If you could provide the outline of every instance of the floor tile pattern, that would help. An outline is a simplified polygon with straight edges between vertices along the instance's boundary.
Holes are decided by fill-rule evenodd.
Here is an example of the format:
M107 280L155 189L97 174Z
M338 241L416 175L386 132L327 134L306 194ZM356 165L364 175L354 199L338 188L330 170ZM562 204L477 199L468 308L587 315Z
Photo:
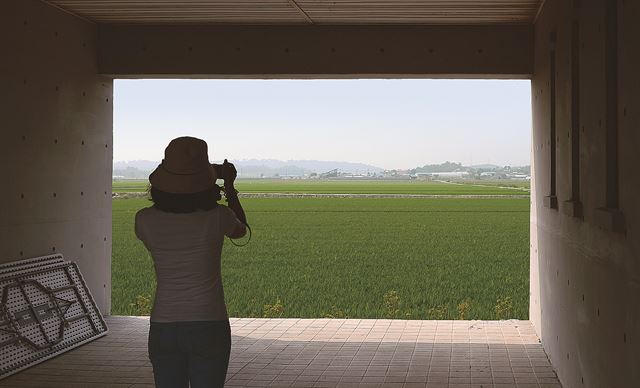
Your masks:
M231 318L233 343L226 387L399 387L458 388L561 388L555 373L529 321L446 321L327 319L271 319ZM111 316L106 319L110 330L109 335L1 381L0 387L96 388L101 387L153 387L152 369L147 357L148 318Z

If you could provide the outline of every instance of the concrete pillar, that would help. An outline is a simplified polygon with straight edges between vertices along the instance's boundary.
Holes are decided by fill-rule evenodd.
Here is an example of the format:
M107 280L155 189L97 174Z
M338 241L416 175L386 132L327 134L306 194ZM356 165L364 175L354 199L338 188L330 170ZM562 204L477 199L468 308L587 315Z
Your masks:
M66 258L77 262L101 311L108 314L110 303L112 128L112 80L97 74L96 45L96 26L39 1L4 1L0 15L2 58L0 76L0 165L4 167L0 195L0 263L55 252L64 254Z

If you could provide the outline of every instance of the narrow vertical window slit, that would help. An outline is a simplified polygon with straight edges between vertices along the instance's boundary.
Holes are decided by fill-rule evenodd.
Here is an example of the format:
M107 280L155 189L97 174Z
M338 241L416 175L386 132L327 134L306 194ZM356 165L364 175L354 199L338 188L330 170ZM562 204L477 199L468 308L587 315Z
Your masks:
M583 215L582 210L580 186L580 84L580 26L577 7L574 5L574 15L572 23L571 38L571 128L570 132L571 142L571 197L564 205L565 213L571 216L581 218Z
M549 110L549 137L550 141L549 146L550 159L549 170L549 195L545 197L544 202L545 206L553 209L557 209L556 178L556 40L556 31L550 32L549 45Z

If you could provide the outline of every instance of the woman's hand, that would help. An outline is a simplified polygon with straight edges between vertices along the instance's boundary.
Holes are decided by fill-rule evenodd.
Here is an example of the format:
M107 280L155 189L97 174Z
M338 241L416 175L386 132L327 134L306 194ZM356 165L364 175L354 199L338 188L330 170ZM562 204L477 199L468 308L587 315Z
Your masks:
M235 231L227 236L231 238L238 238L243 237L246 233L246 227L247 223L246 216L242 207L236 191L234 187L234 182L237 176L237 172L235 166L231 163L229 163L225 158L222 168L225 190L225 195L228 207L233 211L240 222L242 223L237 225L241 226Z
M224 186L227 187L233 187L235 179L237 178L237 171L235 167L232 163L229 163L226 158L222 165L222 176L224 180Z

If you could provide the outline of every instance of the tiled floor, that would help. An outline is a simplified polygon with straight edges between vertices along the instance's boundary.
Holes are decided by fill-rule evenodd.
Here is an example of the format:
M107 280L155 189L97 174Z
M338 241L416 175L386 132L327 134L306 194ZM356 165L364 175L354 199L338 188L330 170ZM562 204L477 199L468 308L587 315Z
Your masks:
M228 387L261 386L306 387L430 387L561 388L556 375L529 321L431 321L307 319L248 319L232 319L233 347L227 382ZM1 381L0 387L153 387L152 371L147 356L148 319L131 317L108 317L110 334L100 339Z

